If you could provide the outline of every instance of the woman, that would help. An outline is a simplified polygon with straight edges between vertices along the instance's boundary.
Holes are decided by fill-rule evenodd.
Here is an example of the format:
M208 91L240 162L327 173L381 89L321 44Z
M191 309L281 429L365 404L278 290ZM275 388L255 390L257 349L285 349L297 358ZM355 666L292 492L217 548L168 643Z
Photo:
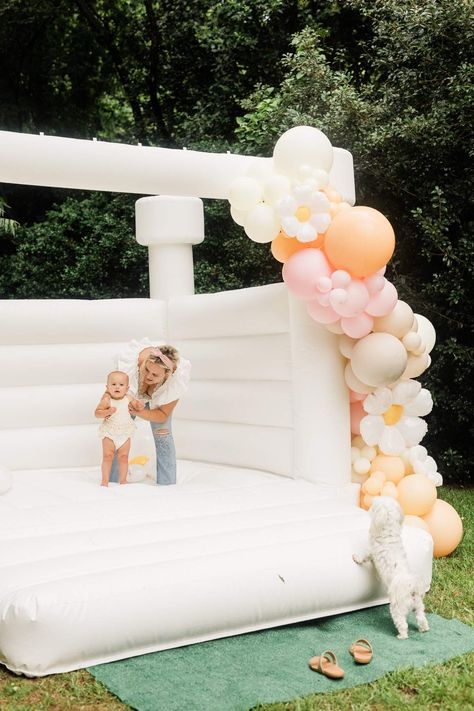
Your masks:
M147 338L140 341L133 341L122 354L118 356L116 368L129 374L130 390L137 399L145 402L145 409L136 409L131 402L129 410L132 415L149 421L154 439L156 452L157 485L168 485L176 483L176 458L171 426L172 413L181 395L187 390L190 377L191 363L180 356L174 347L167 345L155 348ZM118 481L118 470L115 457L109 481Z

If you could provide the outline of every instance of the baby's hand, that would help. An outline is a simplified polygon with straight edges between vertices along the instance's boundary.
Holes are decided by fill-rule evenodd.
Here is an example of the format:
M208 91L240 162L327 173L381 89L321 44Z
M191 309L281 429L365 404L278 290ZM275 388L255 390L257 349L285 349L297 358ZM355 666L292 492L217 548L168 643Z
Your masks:
M135 400L134 402L133 400L133 405L134 409L140 411L145 409L145 404L144 402L139 400Z

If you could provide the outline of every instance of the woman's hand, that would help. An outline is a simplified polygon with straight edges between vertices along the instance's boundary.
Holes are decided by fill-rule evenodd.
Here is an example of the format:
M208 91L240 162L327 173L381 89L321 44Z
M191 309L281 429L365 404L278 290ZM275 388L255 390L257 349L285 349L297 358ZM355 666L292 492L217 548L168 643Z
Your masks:
M129 404L128 408L130 415L135 416L140 416L143 412L145 408L145 403L141 401L137 400L131 400Z

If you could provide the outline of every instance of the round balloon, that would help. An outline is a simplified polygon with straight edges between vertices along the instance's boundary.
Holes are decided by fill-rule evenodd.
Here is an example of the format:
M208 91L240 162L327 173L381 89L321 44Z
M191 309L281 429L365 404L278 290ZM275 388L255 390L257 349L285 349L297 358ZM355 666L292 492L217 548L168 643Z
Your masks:
M435 344L436 340L436 332L432 323L424 316L419 314L415 314L415 317L417 325L417 333L422 337L422 341L426 348L426 353L429 354L432 350Z
M273 161L277 172L292 178L299 178L301 166L308 166L313 169L320 169L330 172L333 160L333 148L328 138L318 129L307 126L299 126L288 130L277 140L273 153Z
M238 177L231 183L229 194L229 202L234 209L240 211L246 211L250 210L260 202L263 196L263 189L261 183L255 179L250 177Z
M253 208L247 215L244 225L244 230L249 238L256 242L263 243L270 242L276 238L280 230L280 225L278 220L272 207L261 202Z
M429 533L430 533L429 527L425 520L419 516L411 515L406 515L404 518L403 524L415 527L421 528Z
M400 457L379 454L371 461L371 467L372 471L382 471L386 476L387 481L398 484L405 475L405 465L403 461Z
M283 278L289 290L297 297L306 300L314 299L317 293L317 288L318 280L323 276L329 277L331 273L330 267L325 256L321 250L309 248L299 251L290 256L284 265L283 270Z
M404 513L412 515L425 516L431 509L437 498L437 493L436 486L424 475L413 474L405 477L398 483L398 499Z
M414 314L410 306L404 302L398 299L393 309L388 315L379 317L374 320L374 332L381 332L388 333L400 339L404 337L409 332L413 325L414 321Z
M433 538L435 558L446 556L453 552L460 542L463 535L463 526L461 518L454 508L449 503L438 499L428 513L423 516L423 520L427 523L430 532Z
M407 351L399 339L389 333L370 333L355 344L351 356L351 365L353 373L361 382L373 387L385 386L395 382L402 376L407 364ZM357 391L355 387L349 386L353 389Z
M358 206L338 212L331 222L325 234L324 250L329 260L336 268L346 270L356 277L366 277L384 267L390 259L394 251L395 245L395 238L392 226L382 213L370 207Z
M322 242L322 236L317 236L319 238L309 243L303 243L295 238L289 237L281 230L279 234L272 242L271 247L271 251L275 259L282 263L285 263L291 255L299 251L309 248L318 248Z

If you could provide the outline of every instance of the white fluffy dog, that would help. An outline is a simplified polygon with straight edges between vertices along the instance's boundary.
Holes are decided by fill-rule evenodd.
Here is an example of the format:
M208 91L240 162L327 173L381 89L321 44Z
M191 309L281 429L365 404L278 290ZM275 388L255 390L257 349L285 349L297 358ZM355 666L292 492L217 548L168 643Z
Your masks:
M401 528L404 516L400 506L395 499L385 496L375 498L369 511L371 518L371 523L369 531L369 550L363 558L353 554L353 560L360 565L371 560L380 578L387 588L390 602L390 612L397 631L399 639L406 639L408 635L407 615L410 611L414 610L419 631L423 632L428 631L429 627L425 614L423 600L424 593L421 582L410 572L406 555L401 538Z

